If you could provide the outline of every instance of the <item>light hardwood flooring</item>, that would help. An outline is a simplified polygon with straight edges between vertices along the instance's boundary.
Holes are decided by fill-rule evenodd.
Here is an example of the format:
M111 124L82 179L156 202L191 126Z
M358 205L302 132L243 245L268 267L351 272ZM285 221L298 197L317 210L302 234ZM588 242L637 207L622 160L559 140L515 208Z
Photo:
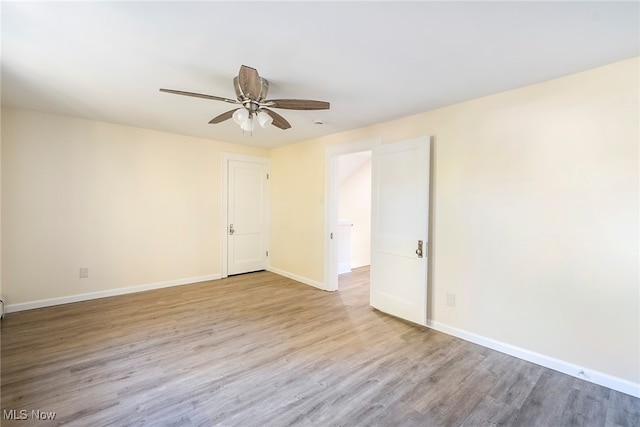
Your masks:
M220 280L8 314L2 322L1 355L2 426L120 426L137 425L160 426L536 426L640 426L640 400L377 312L368 305L368 267L341 276L339 292L327 293L265 271ZM32 410L57 413L53 421L34 420ZM25 421L8 420L27 414Z

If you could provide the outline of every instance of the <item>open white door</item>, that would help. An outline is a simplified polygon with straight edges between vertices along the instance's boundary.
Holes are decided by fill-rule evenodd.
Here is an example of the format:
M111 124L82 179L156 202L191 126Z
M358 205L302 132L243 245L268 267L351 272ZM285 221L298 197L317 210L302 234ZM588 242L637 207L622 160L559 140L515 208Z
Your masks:
M416 139L382 145L373 149L372 188L372 226L371 279L370 304L381 311L418 324L426 325L427 317L427 261L429 210L429 173L430 137L422 137Z
M268 218L267 211L268 194L267 193L268 165L246 161L228 160L228 203L227 208L228 216L227 239L228 257L227 261L228 275L238 274L267 269Z

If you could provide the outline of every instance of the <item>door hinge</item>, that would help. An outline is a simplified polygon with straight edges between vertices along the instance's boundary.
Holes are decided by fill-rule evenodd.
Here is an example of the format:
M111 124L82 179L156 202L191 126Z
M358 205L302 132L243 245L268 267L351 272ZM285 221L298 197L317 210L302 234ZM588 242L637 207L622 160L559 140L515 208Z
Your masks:
M270 176L270 175L268 172L266 175L266 179L269 180Z
M266 251L266 257L270 256L269 255L269 251Z

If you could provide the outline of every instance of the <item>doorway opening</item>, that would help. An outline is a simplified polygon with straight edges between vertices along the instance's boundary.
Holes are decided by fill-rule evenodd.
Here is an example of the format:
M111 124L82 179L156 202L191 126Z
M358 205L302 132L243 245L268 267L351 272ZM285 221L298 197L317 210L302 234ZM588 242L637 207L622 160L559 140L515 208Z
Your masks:
M371 261L371 195L372 155L371 151L338 155L338 177L337 181L338 205L338 231L334 236L338 251L338 287L340 287L341 277L359 268L360 273L367 271Z
M325 226L327 237L325 247L325 289L331 291L339 290L340 275L356 273L360 276L366 276L367 282L371 256L371 213L372 151L374 147L381 144L381 139L356 142L338 147L331 147L327 150L326 169L326 183Z
M372 152L371 195L371 245L369 281L370 305L383 312L422 325L427 325L427 315L430 248L431 152L431 137L424 136L383 145L380 140L356 143L342 147L334 147L327 150L325 232L325 288L331 291L338 290L338 243L337 234L339 222L339 197L338 184L340 157L345 154L366 151Z

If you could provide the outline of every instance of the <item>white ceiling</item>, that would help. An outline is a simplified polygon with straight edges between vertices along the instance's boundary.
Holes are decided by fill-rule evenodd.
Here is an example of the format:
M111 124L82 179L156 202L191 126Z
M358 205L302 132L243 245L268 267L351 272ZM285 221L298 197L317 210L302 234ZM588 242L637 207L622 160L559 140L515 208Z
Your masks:
M399 118L494 93L562 76L640 55L639 2L275 2L2 2L2 105L12 106L241 144L274 147ZM158 92L161 87L235 98L232 82L242 64L256 68L271 84L269 98L297 98L329 101L332 109L318 112L278 110L293 126L284 131L274 127L256 129L252 135L245 134L231 121L211 126L207 121L234 106L225 103ZM315 118L323 119L325 125L313 125Z

